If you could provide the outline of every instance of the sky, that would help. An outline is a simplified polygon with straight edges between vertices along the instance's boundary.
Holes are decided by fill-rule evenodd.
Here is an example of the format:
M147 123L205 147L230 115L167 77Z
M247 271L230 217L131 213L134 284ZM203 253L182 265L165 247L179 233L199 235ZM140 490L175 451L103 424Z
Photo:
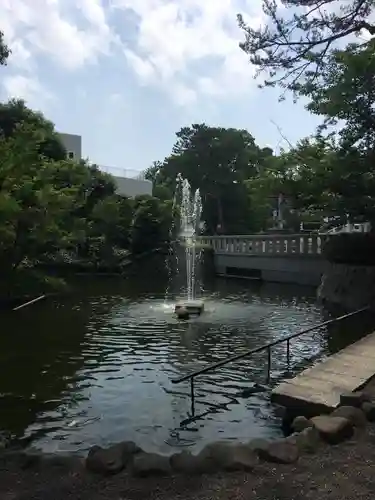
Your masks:
M203 122L209 125L248 129L260 146L287 147L280 134L279 127L291 143L313 132L319 120L308 113L301 102L294 104L291 97L282 103L278 102L279 89L259 89L254 77L254 69L239 46L243 34L237 25L236 14L242 13L247 23L258 28L264 21L260 0L0 0L0 29L12 51L7 67L0 67L0 99L14 97L24 98L30 107L40 110L54 123L58 131L82 135L83 155L99 165L132 171L146 169L156 160L162 160L170 153L175 140L175 134L181 127Z

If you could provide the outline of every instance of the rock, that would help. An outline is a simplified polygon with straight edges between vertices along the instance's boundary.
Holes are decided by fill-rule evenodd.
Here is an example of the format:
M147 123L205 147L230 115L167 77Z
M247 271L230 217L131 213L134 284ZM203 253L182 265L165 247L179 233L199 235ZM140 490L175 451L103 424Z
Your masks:
M81 469L82 465L82 460L80 457L72 455L54 454L44 454L39 462L43 468L47 467L56 468L68 471L73 470Z
M366 416L362 410L356 407L350 406L340 406L331 413L331 417L343 417L347 419L352 423L354 427L362 428L366 426L367 422Z
M298 433L304 430L305 429L313 426L312 422L310 420L303 416L297 416L293 421L291 426L293 431Z
M102 474L116 474L125 468L131 460L133 456L141 451L134 442L123 442L104 449L99 446L95 446L91 448L86 459L86 468L91 471Z
M170 461L168 457L159 455L154 453L149 453L143 452L134 456L132 467L132 471L133 475L140 477L157 476L164 476L170 474L171 468Z
M30 448L26 450L22 449L10 450L4 454L4 459L18 468L23 470L30 469L45 470L49 468L64 470L65 471L75 471L82 468L82 459L79 457L74 455L42 453L41 451Z
M306 428L299 433L295 433L290 436L286 439L296 444L298 450L302 453L307 453L311 454L316 452L319 448L322 443L318 430L313 426Z
M293 427L293 424L296 419L302 417L300 416L305 414L304 413L303 409L302 409L298 407L294 408L285 408L283 413L281 416L282 420L281 421L281 428L283 432L283 433L286 437L294 432L296 432Z
M353 434L353 424L347 419L343 417L334 417L329 415L315 416L311 420L314 425L318 431L323 440L324 440L330 444L337 444L348 438L350 438Z
M365 393L360 391L356 392L347 392L340 395L340 406L351 406L359 408L361 407L362 403L370 401L370 397Z
M293 463L297 461L299 457L299 451L297 445L292 441L287 439L283 439L278 441L270 442L267 448L258 451L259 457L264 460L270 462L284 464L289 464Z
M193 455L187 451L182 451L182 452L175 454L170 457L170 464L173 470L177 472L191 474L189 473L194 473L199 472L198 468L199 469L197 457Z
M19 450L14 452L13 451L4 453L5 459L11 463L15 464L18 469L24 470L39 466L42 460L42 456L40 452L32 451L29 450L25 451L24 450L20 451Z
M178 310L177 308L175 312L179 320L180 319L189 319L190 315L189 311L184 307L180 307Z
M270 443L268 440L261 438L253 438L247 445L250 449L251 450L257 453L262 450L263 450L267 449Z
M375 404L371 402L364 402L363 404L362 402L361 408L366 417L369 422L375 422Z
M225 442L216 442L208 445L196 456L196 471L203 473L207 473L221 471L252 471L259 460L256 453L243 443L234 444Z
M246 388L242 390L239 394L239 397L247 398L250 397L255 394L268 391L266 387L256 383L254 383L252 387Z
M8 433L1 431L0 432L0 451L7 449L10 446L11 442L11 437Z

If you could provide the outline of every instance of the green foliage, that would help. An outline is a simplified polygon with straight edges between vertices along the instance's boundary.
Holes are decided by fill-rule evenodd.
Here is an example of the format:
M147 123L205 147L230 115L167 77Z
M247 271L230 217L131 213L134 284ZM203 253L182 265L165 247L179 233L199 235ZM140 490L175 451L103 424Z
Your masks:
M172 222L172 207L170 203L160 203L158 199L150 196L140 196L135 198L135 211L131 229L131 251L135 254L146 252L156 248L155 244L161 245L169 240L169 233Z
M23 100L11 100L5 103L0 103L0 132L6 138L13 136L19 126L27 126L31 129L38 135L38 142L39 152L48 158L55 160L64 160L66 157L66 151L58 135L55 131L53 123L45 119L42 113L36 112L28 108Z
M259 170L257 175L245 181L251 201L254 225L256 231L264 231L274 225L272 214L277 207L280 193L287 196L290 201L291 193L288 189L288 183L294 174L289 162L282 156L278 157L267 155L263 162L263 168ZM286 221L284 216L284 222L292 222L293 229L295 225L295 221L289 216L289 221ZM287 211L284 206L284 215L291 216L289 208Z
M154 184L153 189L153 196L158 199L162 201L165 201L173 199L173 194L171 189L165 185L161 184L160 185L156 184Z
M374 165L375 137L374 133L375 125L374 105L375 101L373 70L372 68L375 44L371 42L364 48L351 46L345 51L337 51L331 54L325 67L316 82L298 86L299 92L311 100L307 107L310 111L323 117L324 121L314 137L300 141L295 148L283 155L294 174L284 182L284 186L296 209L318 210L328 216L335 216L352 221L368 221L375 222L375 172ZM339 130L326 136L322 135L329 125L343 125Z
M342 233L330 237L323 246L323 254L327 260L334 263L338 263L354 265L367 265L371 266L375 265L375 233Z
M340 123L346 124L338 133L341 148L345 150L354 146L363 149L375 148L375 112L374 108L375 100L375 41L371 40L364 46L350 45L346 50L334 51L327 59L327 63L316 80L308 84L298 86L298 90L301 95L306 96L311 100L306 109L315 114L326 117L320 131L326 130L330 126L335 126Z
M268 148L261 149L257 146L253 137L245 130L228 129L220 127L210 127L205 124L194 124L190 127L183 127L176 135L176 141L171 155L162 162L155 162L146 173L147 178L152 179L154 183L154 194L164 201L168 195L172 198L171 193L175 191L177 174L181 174L183 178L187 179L194 190L199 189L202 197L203 205L203 212L202 217L205 222L208 233L214 233L218 230L227 233L247 233L253 231L257 225L254 220L251 199L244 181L257 175L272 155L272 151Z
M307 144L290 153L289 157L294 157L294 161L299 163L299 168L295 178L290 181L288 186L296 207L324 211L326 216L338 216L343 218L347 215L351 221L375 221L375 175L372 156L358 149L343 150L336 145L328 142L323 151L315 144ZM301 164L301 158L307 161ZM316 150L314 154L314 145Z
M251 62L257 66L260 73L266 73L264 84L273 86L277 84L309 99L307 109L324 120L314 137L304 139L287 153L282 153L280 158L287 166L288 174L280 187L290 202L293 209L300 213L317 214L343 221L370 221L375 228L375 177L374 173L375 129L375 62L375 41L371 38L355 37L365 30L374 36L375 28L371 20L375 9L375 0L281 0L281 4L273 0L263 0L263 9L267 19L262 28L254 29L246 25L242 17L238 17L240 28L244 31L245 41L240 46L250 57ZM252 192L256 192L256 184L252 183ZM327 135L329 126L336 127Z
M67 215L75 204L80 202L79 190L76 186L62 187L55 179L56 163L40 155L40 137L38 133L26 126L22 126L17 129L17 134L8 138L0 137L0 268L1 274L7 276L20 267L31 268L41 258L51 252L70 247L76 240L77 234L74 230L74 225L69 223Z
M1 30L0 33L0 65L5 65L7 64L7 60L11 52L9 48L6 44L4 40L4 34Z
M0 104L0 211L0 295L50 290L51 287L61 286L61 282L52 277L47 271L61 265L82 266L86 269L118 270L128 259L130 251L142 253L158 246L169 238L168 226L171 222L171 202L149 197L141 198L135 201L117 195L113 178L85 161L76 162L66 159L52 124L45 119L42 114L33 112L21 100Z
M375 27L371 21L371 16L374 12L375 0L280 0L263 0L262 6L266 19L261 28L253 28L246 24L242 16L238 14L238 22L245 35L245 41L239 45L250 57L250 61L259 68L259 72L266 72L265 85L279 85L293 89L301 80L305 82L312 82L323 68L331 51L337 48L338 42L342 48L344 43L352 37L360 34L361 30L367 30L371 35L375 35Z

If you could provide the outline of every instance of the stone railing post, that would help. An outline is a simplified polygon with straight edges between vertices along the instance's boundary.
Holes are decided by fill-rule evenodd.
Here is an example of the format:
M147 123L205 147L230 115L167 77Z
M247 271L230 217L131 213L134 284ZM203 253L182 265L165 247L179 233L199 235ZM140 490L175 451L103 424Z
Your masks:
M287 235L248 235L201 237L196 238L202 242L202 244L209 245L217 252L233 254L239 254L263 256L279 256L308 255L310 256L321 255L322 238L317 234L309 235L301 234Z

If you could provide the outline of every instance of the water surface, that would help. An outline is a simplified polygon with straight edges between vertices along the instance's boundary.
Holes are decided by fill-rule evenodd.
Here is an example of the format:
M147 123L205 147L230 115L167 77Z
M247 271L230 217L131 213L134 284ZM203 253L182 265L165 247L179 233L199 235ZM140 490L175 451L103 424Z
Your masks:
M174 386L171 380L246 349L250 349L321 322L325 316L316 303L314 289L283 285L259 284L244 280L213 279L209 272L201 276L199 294L205 301L205 312L201 317L187 322L177 320L173 313L174 301L185 294L183 272L158 257L148 262L141 262L127 278L78 278L73 293L3 316L0 340L0 428L9 430L17 438L29 438L30 443L47 451L84 451L94 444L104 445L123 440L132 440L147 450L168 453L185 446L196 452L209 441L221 439L238 439L246 441L255 436L269 436L280 432L275 412L268 402L269 392L243 397L243 390L255 383L265 384L267 362L265 353L226 366L196 379L196 414L210 412L206 417L181 427L180 423L188 418L191 410L189 382ZM336 349L336 338L346 339L345 335L335 330L334 337L324 330L295 340L291 348L293 366L304 365L304 360ZM272 383L285 376L287 369L284 344L272 350Z

